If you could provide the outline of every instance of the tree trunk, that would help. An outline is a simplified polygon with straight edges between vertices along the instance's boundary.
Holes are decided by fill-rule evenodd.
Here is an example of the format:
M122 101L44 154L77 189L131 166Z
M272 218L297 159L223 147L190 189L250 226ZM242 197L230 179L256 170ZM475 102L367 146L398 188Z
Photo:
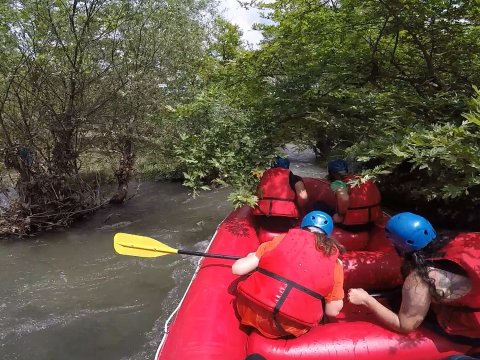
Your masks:
M115 173L118 185L117 189L117 193L110 199L110 203L120 204L124 202L128 194L128 190L129 182L133 174L134 164L133 141L131 137L127 137L123 139L121 151L121 156L118 169Z
M53 174L70 175L76 174L77 170L76 165L77 156L74 149L74 139L77 127L74 123L72 116L66 114L62 120L55 122L56 128L52 129L52 132L55 138L55 142L52 151L52 156Z

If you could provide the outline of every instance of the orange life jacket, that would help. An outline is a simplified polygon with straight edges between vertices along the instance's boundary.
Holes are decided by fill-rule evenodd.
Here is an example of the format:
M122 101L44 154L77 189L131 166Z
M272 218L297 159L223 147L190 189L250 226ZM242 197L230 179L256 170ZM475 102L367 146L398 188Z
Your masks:
M299 229L291 229L274 249L261 257L258 267L247 279L239 284L238 293L265 309L272 311L277 327L282 332L281 324L276 320L277 313L304 326L312 327L322 321L324 316L325 302L324 296L330 293L333 289L334 281L333 277L335 264L338 257L338 251L333 256L327 257L320 251L316 249L314 233Z
M382 213L380 206L381 198L380 192L374 181L368 180L367 182L354 186L349 185L349 206L342 223L345 225L358 225L367 224L375 221L381 217ZM343 181L347 182L355 179L359 177L349 175L349 176L344 177Z
M480 338L480 233L461 233L453 240L439 251L445 252L441 259L430 259L435 260L447 259L461 266L466 272L471 282L472 288L467 294L456 300L447 303L433 304L433 309L436 315L439 325L448 333L454 335L460 335L477 339Z
M289 183L290 170L281 168L273 168L265 171L260 181L258 189L257 188L258 203L253 212L256 215L279 216L295 218L299 218L299 212L295 201L296 197L296 193L291 187Z

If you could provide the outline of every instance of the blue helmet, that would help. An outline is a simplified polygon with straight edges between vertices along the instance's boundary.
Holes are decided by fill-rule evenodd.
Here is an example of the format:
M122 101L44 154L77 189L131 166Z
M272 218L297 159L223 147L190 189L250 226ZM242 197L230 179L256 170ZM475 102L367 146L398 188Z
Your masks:
M329 173L336 173L345 174L348 172L348 168L347 163L343 160L338 159L336 160L329 161L327 168Z
M400 254L404 254L421 249L425 247L436 238L436 233L430 222L423 217L409 212L403 212L392 217L386 224L386 234Z
M289 169L290 163L289 159L288 159L284 157L277 156L274 161L273 168L280 168Z
M327 236L331 234L333 230L334 226L332 217L326 213L321 211L312 211L306 215L303 219L301 225L302 230L307 227L315 227L323 231Z

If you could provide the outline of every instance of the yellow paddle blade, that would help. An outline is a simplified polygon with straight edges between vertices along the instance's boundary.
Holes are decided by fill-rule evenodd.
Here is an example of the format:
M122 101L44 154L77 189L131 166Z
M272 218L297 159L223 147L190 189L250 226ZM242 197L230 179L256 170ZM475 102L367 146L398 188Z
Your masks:
M114 237L114 248L117 253L123 255L127 255L141 257L157 257L165 255L177 253L179 251L152 238L148 237L124 233L117 233Z

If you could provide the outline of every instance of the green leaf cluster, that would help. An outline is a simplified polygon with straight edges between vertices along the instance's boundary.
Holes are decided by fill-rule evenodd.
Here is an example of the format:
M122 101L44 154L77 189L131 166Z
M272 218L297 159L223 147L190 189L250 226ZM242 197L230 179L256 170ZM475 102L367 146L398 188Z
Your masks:
M232 185L235 191L230 197L235 205L245 203L253 204L257 201L251 194L258 180L254 174L255 170L269 162L272 156L272 150L268 140L268 134L260 128L250 112L238 106L222 91L212 91L201 94L192 102L177 108L177 119L182 124L179 130L179 141L175 146L175 153L180 164L184 169L184 184L195 191L199 189L209 189L209 185Z
M409 171L415 175L415 184L420 185L415 189L417 198L424 197L429 200L440 198L445 200L461 197L469 197L471 202L475 203L480 200L480 193L471 189L479 189L480 183L480 91L475 87L476 96L471 99L470 106L471 110L463 115L464 119L459 125L451 122L426 126L419 124L409 129L398 127L392 128L390 136L373 141L356 144L348 150L355 154L361 154L359 160L363 161L378 160L382 162L367 173L378 176L395 176L399 174L395 170L400 166L408 164ZM391 141L394 136L398 141ZM405 183L406 187L413 185Z
M412 1L343 0L324 2L278 0L258 5L268 11L266 17L274 23L259 26L265 37L260 48L251 56L256 60L250 64L257 78L262 78L264 89L260 102L268 119L279 130L271 134L285 140L313 147L321 157L349 155L368 162L366 166L371 167L370 175L393 177L402 169L408 168L411 178L403 184L412 193L412 201L439 199L464 199L475 203L478 196L478 138L477 113L469 108L469 103L477 101L473 86L480 83L480 9L477 1L448 1L444 0Z

